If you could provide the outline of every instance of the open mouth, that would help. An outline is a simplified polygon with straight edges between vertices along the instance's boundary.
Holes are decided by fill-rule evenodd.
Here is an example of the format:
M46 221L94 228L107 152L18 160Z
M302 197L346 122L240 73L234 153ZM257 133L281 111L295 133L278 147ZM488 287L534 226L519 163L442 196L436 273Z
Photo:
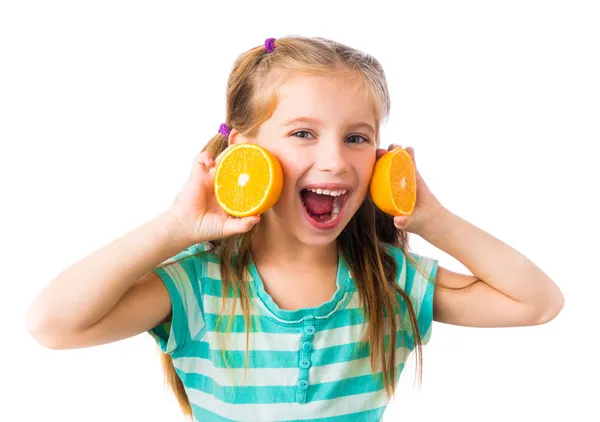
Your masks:
M319 228L330 228L327 226L335 226L341 219L349 194L347 189L332 190L324 189L303 189L300 194L302 204L305 210L305 214L312 220L311 223Z

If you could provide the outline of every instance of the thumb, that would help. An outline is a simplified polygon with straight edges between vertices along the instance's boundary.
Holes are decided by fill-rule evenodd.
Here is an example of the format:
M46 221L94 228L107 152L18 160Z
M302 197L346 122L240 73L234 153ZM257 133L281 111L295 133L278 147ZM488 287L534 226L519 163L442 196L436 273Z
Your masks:
M260 220L260 216L247 216L249 217L235 218L232 217L227 219L224 225L224 232L228 235L241 233L245 233L252 229Z
M396 228L401 229L405 229L409 220L409 217L407 216L395 216L393 220L396 227Z

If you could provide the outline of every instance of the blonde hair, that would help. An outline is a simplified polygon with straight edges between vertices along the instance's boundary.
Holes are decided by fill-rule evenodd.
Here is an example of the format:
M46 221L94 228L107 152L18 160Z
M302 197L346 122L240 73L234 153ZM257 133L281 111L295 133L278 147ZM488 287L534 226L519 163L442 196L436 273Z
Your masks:
M289 78L299 75L317 75L330 76L353 83L371 101L376 123L376 139L379 139L379 126L389 115L390 101L385 74L380 64L374 57L335 41L317 37L288 36L276 39L273 53L268 53L262 45L244 52L235 61L227 83L226 110L226 124L249 138L255 137L261 124L269 118L277 106L278 92ZM406 257L424 277L429 278L409 255L408 232L395 228L392 217L378 210L368 196L338 238L338 244L356 283L365 320L360 343L370 345L371 371L378 372L378 362L381 368L386 394L391 397L395 388L396 346L396 318L391 316L401 311L398 294L404 302L410 326L407 331L413 333L419 379L422 383L422 343L415 312L408 296L396 282L396 262L385 250L385 244L400 247ZM247 367L250 318L249 282L245 276L250 260L250 245L256 225L249 233L213 241L214 249L206 253L216 253L220 258L220 270L223 294L221 311L217 320L217 326L225 305L225 297L232 295L233 301L227 330L231 327L238 297L240 298L246 326L246 353L245 368ZM176 373L171 356L162 353L162 362L167 382L174 392L184 412L191 416L192 410L182 382ZM228 138L219 133L210 140L203 149L215 157L228 146ZM385 342L386 331L389 331L389 344ZM400 321L401 329L405 329L402 317Z

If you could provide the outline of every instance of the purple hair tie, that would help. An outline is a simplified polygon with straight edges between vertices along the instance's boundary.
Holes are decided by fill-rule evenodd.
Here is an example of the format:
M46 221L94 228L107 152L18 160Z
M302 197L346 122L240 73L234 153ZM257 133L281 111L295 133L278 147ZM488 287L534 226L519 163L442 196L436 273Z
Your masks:
M264 43L266 51L269 53L272 53L275 48L274 40L275 42L276 38L275 38L270 38L266 39L265 43Z
M224 136L229 137L231 130L225 123L220 124L219 133L223 134Z

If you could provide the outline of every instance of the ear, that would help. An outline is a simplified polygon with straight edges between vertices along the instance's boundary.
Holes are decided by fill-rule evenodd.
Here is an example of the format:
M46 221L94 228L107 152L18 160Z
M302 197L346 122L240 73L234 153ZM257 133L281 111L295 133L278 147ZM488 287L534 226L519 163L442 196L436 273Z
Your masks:
M247 143L248 139L243 136L237 129L233 128L232 128L229 136L228 143L229 146L236 144Z

